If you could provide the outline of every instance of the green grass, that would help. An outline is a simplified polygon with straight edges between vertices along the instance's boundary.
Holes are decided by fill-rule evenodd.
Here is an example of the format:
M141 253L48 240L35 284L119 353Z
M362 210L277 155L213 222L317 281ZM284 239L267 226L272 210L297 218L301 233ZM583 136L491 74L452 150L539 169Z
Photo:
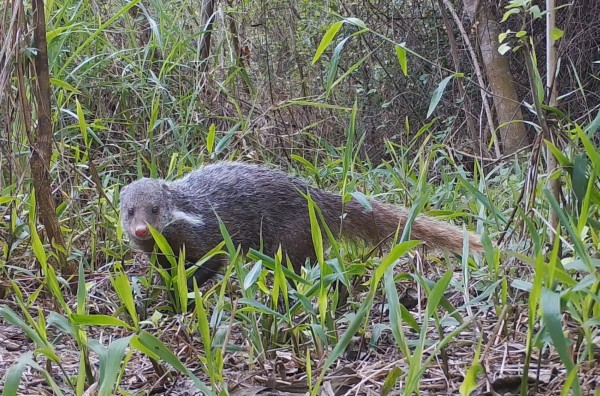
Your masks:
M478 226L486 232L484 256L474 259L466 254L462 260L420 254L407 256L407 251L415 252L415 244L403 242L368 256L370 250L334 240L330 247L317 243L319 263L296 276L280 254L273 258L256 251L243 258L223 228L225 243L214 251L223 250L232 261L216 281L188 295L186 275L181 260L169 272L157 267L137 279L137 291L119 262L129 265L133 260L114 225L106 222L95 226L112 232L88 243L103 247L96 257L104 256L112 269L101 274L85 272L86 260L72 245L71 257L80 257L80 275L72 296L65 280L56 275L48 263L49 258L34 226L26 227L33 250L45 276L33 291L5 261L1 269L15 279L10 286L14 293L17 311L5 306L0 313L6 322L19 327L35 344L35 353L60 368L58 378L31 360L31 354L24 354L6 376L5 391L10 393L27 364L48 378L49 386L80 393L97 377L101 392L115 392L114 386L136 363L135 350L153 362L161 375L173 369L189 377L203 392L222 393L229 389L227 357L255 369L271 363L282 350L299 359L299 371L307 371L304 385L313 394L317 394L333 364L343 364L357 337L363 339L365 351L375 350L383 333L391 334L401 370L391 373L384 386L408 394L421 390L423 377L432 366L447 365L449 350L459 335L477 330L487 311L507 320L506 310L515 305L527 310L525 368L538 351L554 349L567 371L567 381L576 393L581 392L577 373L581 367L594 361L598 322L598 262L590 249L599 236L586 220L597 208L595 184L590 181L576 212L566 210L545 193L535 196L535 212L526 215L518 209L502 252L491 244L505 228L517 193L505 183L515 183L491 172L477 184L466 173L448 162L440 184L425 183L427 172L414 172L434 157L423 150L424 161L389 163L379 167L352 159L344 174L344 157L312 170L326 169L336 163L345 180L337 186L351 195L358 181L376 194L404 189L400 183L410 183L416 198L413 206L448 219L463 218L471 228ZM468 357L469 375L460 389L473 389L488 343L480 336L472 340L475 354ZM200 343L193 355L175 356L178 346L163 333L177 322L185 334ZM419 290L422 303L416 316L399 303L398 284L411 284ZM76 377L63 362L56 349L67 339L76 347L81 361ZM552 207L559 211L563 232L553 241L549 240L540 214ZM316 206L312 214L314 241L328 240L331 233L323 227ZM112 296L106 306L91 303L90 291ZM591 166L586 171L594 180L597 153L582 151ZM96 218L116 220L112 205L104 205ZM107 343L96 338L99 328L119 335ZM14 201L34 219L32 200ZM349 300L341 306L341 292L336 282L348 286ZM380 302L386 303L388 315L374 319ZM85 211L98 212L97 200L90 200ZM48 337L47 328L63 333L62 338ZM155 272L162 274L163 283L152 286ZM435 269L419 267L422 259L439 267ZM100 286L102 276L109 276L112 282ZM188 300L195 301L195 308L188 310ZM552 248L546 255L541 249L547 245ZM186 170L191 164L174 165ZM499 332L510 337L509 328ZM62 218L68 218L69 210L63 211ZM543 182L533 188L543 190ZM557 256L562 246L563 260ZM360 168L363 174L350 170ZM90 313L100 307L101 313Z

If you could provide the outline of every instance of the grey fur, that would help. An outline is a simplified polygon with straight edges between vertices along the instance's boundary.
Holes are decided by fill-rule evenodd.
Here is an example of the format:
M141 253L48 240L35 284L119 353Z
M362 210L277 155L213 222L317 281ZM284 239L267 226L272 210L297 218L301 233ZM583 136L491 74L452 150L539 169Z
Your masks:
M223 240L215 213L223 220L236 246L241 244L245 251L262 247L265 254L274 255L280 245L298 271L307 258L315 259L306 199L301 193L309 193L320 209L331 231L342 238L376 245L403 227L407 217L407 210L402 207L371 201L373 212L368 211L359 202L352 200L343 205L340 196L311 186L299 179L265 167L235 162L221 162L203 167L173 182L145 178L135 181L122 189L120 199L123 229L134 246L148 253L153 251L154 239L139 239L135 233L136 228L146 228L146 223L161 231L176 255L185 244L186 260L193 264ZM420 215L412 225L412 236L430 245L461 253L463 233L461 228ZM224 263L222 259L215 258L196 270L196 278L199 284L211 278ZM470 234L470 247L475 250L482 250L478 237ZM167 266L168 260L159 256L160 263Z

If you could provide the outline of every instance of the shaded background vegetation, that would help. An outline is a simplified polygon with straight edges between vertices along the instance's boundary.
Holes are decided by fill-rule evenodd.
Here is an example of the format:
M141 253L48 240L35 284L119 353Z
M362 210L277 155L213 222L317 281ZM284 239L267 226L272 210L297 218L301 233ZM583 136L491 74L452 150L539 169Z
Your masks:
M455 69L469 78L451 80L434 115L438 118L428 129L439 143L445 144L451 157L471 170L474 153L496 162L505 153L492 149L490 126L481 102L481 89L472 71L474 62L481 64L481 59L472 59L460 30L467 32L476 50L480 23L470 20L461 8L463 3L374 1L356 3L300 1L219 2L206 0L202 5L188 2L139 2L123 13L121 1L79 3L51 2L47 11L49 68L52 84L52 120L54 144L52 171L55 202L84 208L89 199L100 199L96 187L109 187L141 175L165 176L173 154L184 156L191 167L206 159L208 130L214 125L218 144L211 157L275 162L284 167L294 166L292 154L320 162L345 142L352 104L356 101L358 110L356 129L361 157L377 165L397 147L409 147L416 132L429 121L427 110L436 86ZM14 77L19 72L31 72L31 61L35 54L29 21L23 20L29 11L17 2L7 2L3 12L4 20L2 64L2 167L3 185L20 192L27 173L27 126ZM593 17L597 12L594 1L582 1L559 10L557 23L566 33L557 46L561 63L558 88L561 97L557 108L573 120L583 124L591 122L600 104L594 58L598 53L600 35ZM311 61L322 36L341 15L359 18L373 31L350 38L337 55L328 49L314 65ZM522 51L508 54L510 67L522 106L528 138L519 147L526 147L537 134L531 94ZM532 34L542 81L544 72L545 35L543 19L526 20L525 29ZM409 75L404 77L392 43L403 44L422 57L408 55ZM334 45L359 30L356 25L344 24ZM505 5L485 1L481 8L491 10L498 20ZM518 31L522 22L515 18L503 23L500 30ZM15 36L16 22L23 21L24 34ZM327 88L346 71L352 71L332 89ZM450 41L456 41L455 64ZM77 119L77 102L85 119ZM82 137L80 121L90 135ZM82 157L82 148L89 148L89 156Z

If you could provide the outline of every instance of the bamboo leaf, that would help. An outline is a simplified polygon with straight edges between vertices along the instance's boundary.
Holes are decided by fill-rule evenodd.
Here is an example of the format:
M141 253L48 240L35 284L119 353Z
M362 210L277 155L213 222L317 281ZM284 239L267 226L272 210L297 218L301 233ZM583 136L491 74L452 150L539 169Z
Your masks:
M19 357L18 362L8 370L2 395L10 396L18 394L18 387L23 372L26 366L31 367L40 373L52 389L55 395L60 396L64 394L54 380L52 375L35 361L33 359L33 352L29 351Z
M385 396L389 395L392 391L398 380L398 379L403 372L399 367L393 367L388 373L386 377L381 391L381 396Z
M554 346L567 370L567 374L571 375L573 371L577 371L578 367L573 362L569 349L569 342L564 335L562 327L562 321L560 295L548 289L544 288L542 292L540 304L542 313L546 327ZM580 384L578 378L574 378L571 389L578 395L582 394Z
M400 64L401 69L404 75L404 76L408 76L407 67L407 52L405 48L404 49L405 43L398 45L395 46L395 49L398 60Z
M131 345L142 352L147 354L150 356L156 356L169 364L178 371L188 376L197 388L197 389L207 395L211 395L214 393L203 383L184 365L182 363L165 344L153 335L143 330L138 336L134 336L131 341Z
M331 60L329 67L327 79L325 87L326 89L326 96L330 96L329 95L333 86L342 52L344 46L348 41L352 37L346 37L337 44L334 50L332 55Z
M454 76L455 75L450 75L442 80L438 86L434 91L431 99L426 118L429 118L433 113L438 104L442 97L447 85Z
M213 152L215 140L216 128L215 124L214 123L210 125L207 135L207 139L206 148L209 154L212 154Z
M258 260L253 266L244 279L243 284L243 286L244 290L248 290L256 281L260 275L262 271L262 261Z
M123 359L127 347L134 336L130 336L119 339L112 340L106 349L102 344L96 340L90 340L89 343L90 348L98 355L99 361L99 369L98 384L99 382L98 396L109 396L115 393L113 391L116 387L116 381L119 373L123 365Z
M135 328L138 329L139 327L138 317L132 293L132 289L126 274L124 272L120 264L116 264L115 267L115 276L111 278L111 282L115 291L119 295L119 300L123 303L133 322Z
M62 88L67 91L72 93L79 94L81 93L78 89L74 87L70 84L65 81L55 78L50 78L50 83L55 86Z
M317 49L313 58L312 63L314 65L322 55L333 39L342 26L344 22L338 21L333 24L328 30L323 37Z
M284 319L284 317L279 313L278 312L255 300L247 298L240 298L239 303L253 308L263 313L274 316L280 319Z
M135 328L124 321L115 317L109 315L97 314L71 314L71 319L75 324L82 325L101 326L120 327L131 330Z

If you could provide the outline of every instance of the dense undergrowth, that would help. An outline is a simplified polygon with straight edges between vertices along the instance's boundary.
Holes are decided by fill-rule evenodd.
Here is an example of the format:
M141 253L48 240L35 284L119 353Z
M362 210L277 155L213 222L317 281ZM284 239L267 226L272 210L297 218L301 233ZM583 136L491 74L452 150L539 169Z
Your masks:
M538 138L530 151L491 162L458 154L449 147L443 119L421 124L409 116L395 139L385 141L384 155L373 162L363 149L368 133L360 129L360 95L340 105L329 96L361 62L339 72L335 54L325 62L321 96L291 97L275 106L262 103L267 82L252 79L252 72L226 51L232 39L228 32L215 30L215 49L210 59L202 59L194 45L202 29L186 29L186 3L157 5L154 18L128 13L138 2L132 1L98 25L94 8L78 3L48 5L49 60L52 79L54 147L50 170L61 229L67 241L66 254L80 271L71 279L56 272L52 250L38 223L27 160L31 153L21 117L4 115L9 132L3 138L0 207L0 326L9 334L24 334L0 382L6 395L16 394L18 387L80 395L93 386L100 394L165 393L180 386L209 394L227 394L258 387L285 392L381 394L460 393L501 388L504 379L510 391L597 395L600 321L600 281L599 262L600 155L593 141L600 122L591 109L583 126L550 109L563 140L560 147ZM224 243L209 254L227 254L231 263L212 283L188 292L183 261L166 270L131 251L120 230L117 195L124 184L143 175L174 179L201 165L221 160L241 160L274 166L345 197L378 199L459 224L482 236L486 252L474 256L466 243L462 257L421 248L403 229L394 245L375 248L338 242L322 224L316 206L310 212L313 235L319 260L295 275L282 254L270 258L255 250L244 257L223 229ZM295 108L301 108L315 120L292 135L269 131L268 117L282 117L292 124ZM327 29L336 17L332 15L317 28L325 39L311 52L321 56L332 37ZM551 175L543 172L545 147L549 144L560 165ZM558 201L546 188L548 180L559 178L563 187ZM517 369L508 373L499 369L507 358L495 348L515 358ZM148 23L153 38L144 43L138 32L138 24ZM347 21L343 26L360 35L360 20ZM553 210L561 221L555 230L548 219ZM330 136L312 132L326 122ZM439 104L443 89L433 93L432 108ZM396 48L401 70L406 54ZM203 61L211 65L206 73L197 72ZM430 384L445 384L443 392Z

